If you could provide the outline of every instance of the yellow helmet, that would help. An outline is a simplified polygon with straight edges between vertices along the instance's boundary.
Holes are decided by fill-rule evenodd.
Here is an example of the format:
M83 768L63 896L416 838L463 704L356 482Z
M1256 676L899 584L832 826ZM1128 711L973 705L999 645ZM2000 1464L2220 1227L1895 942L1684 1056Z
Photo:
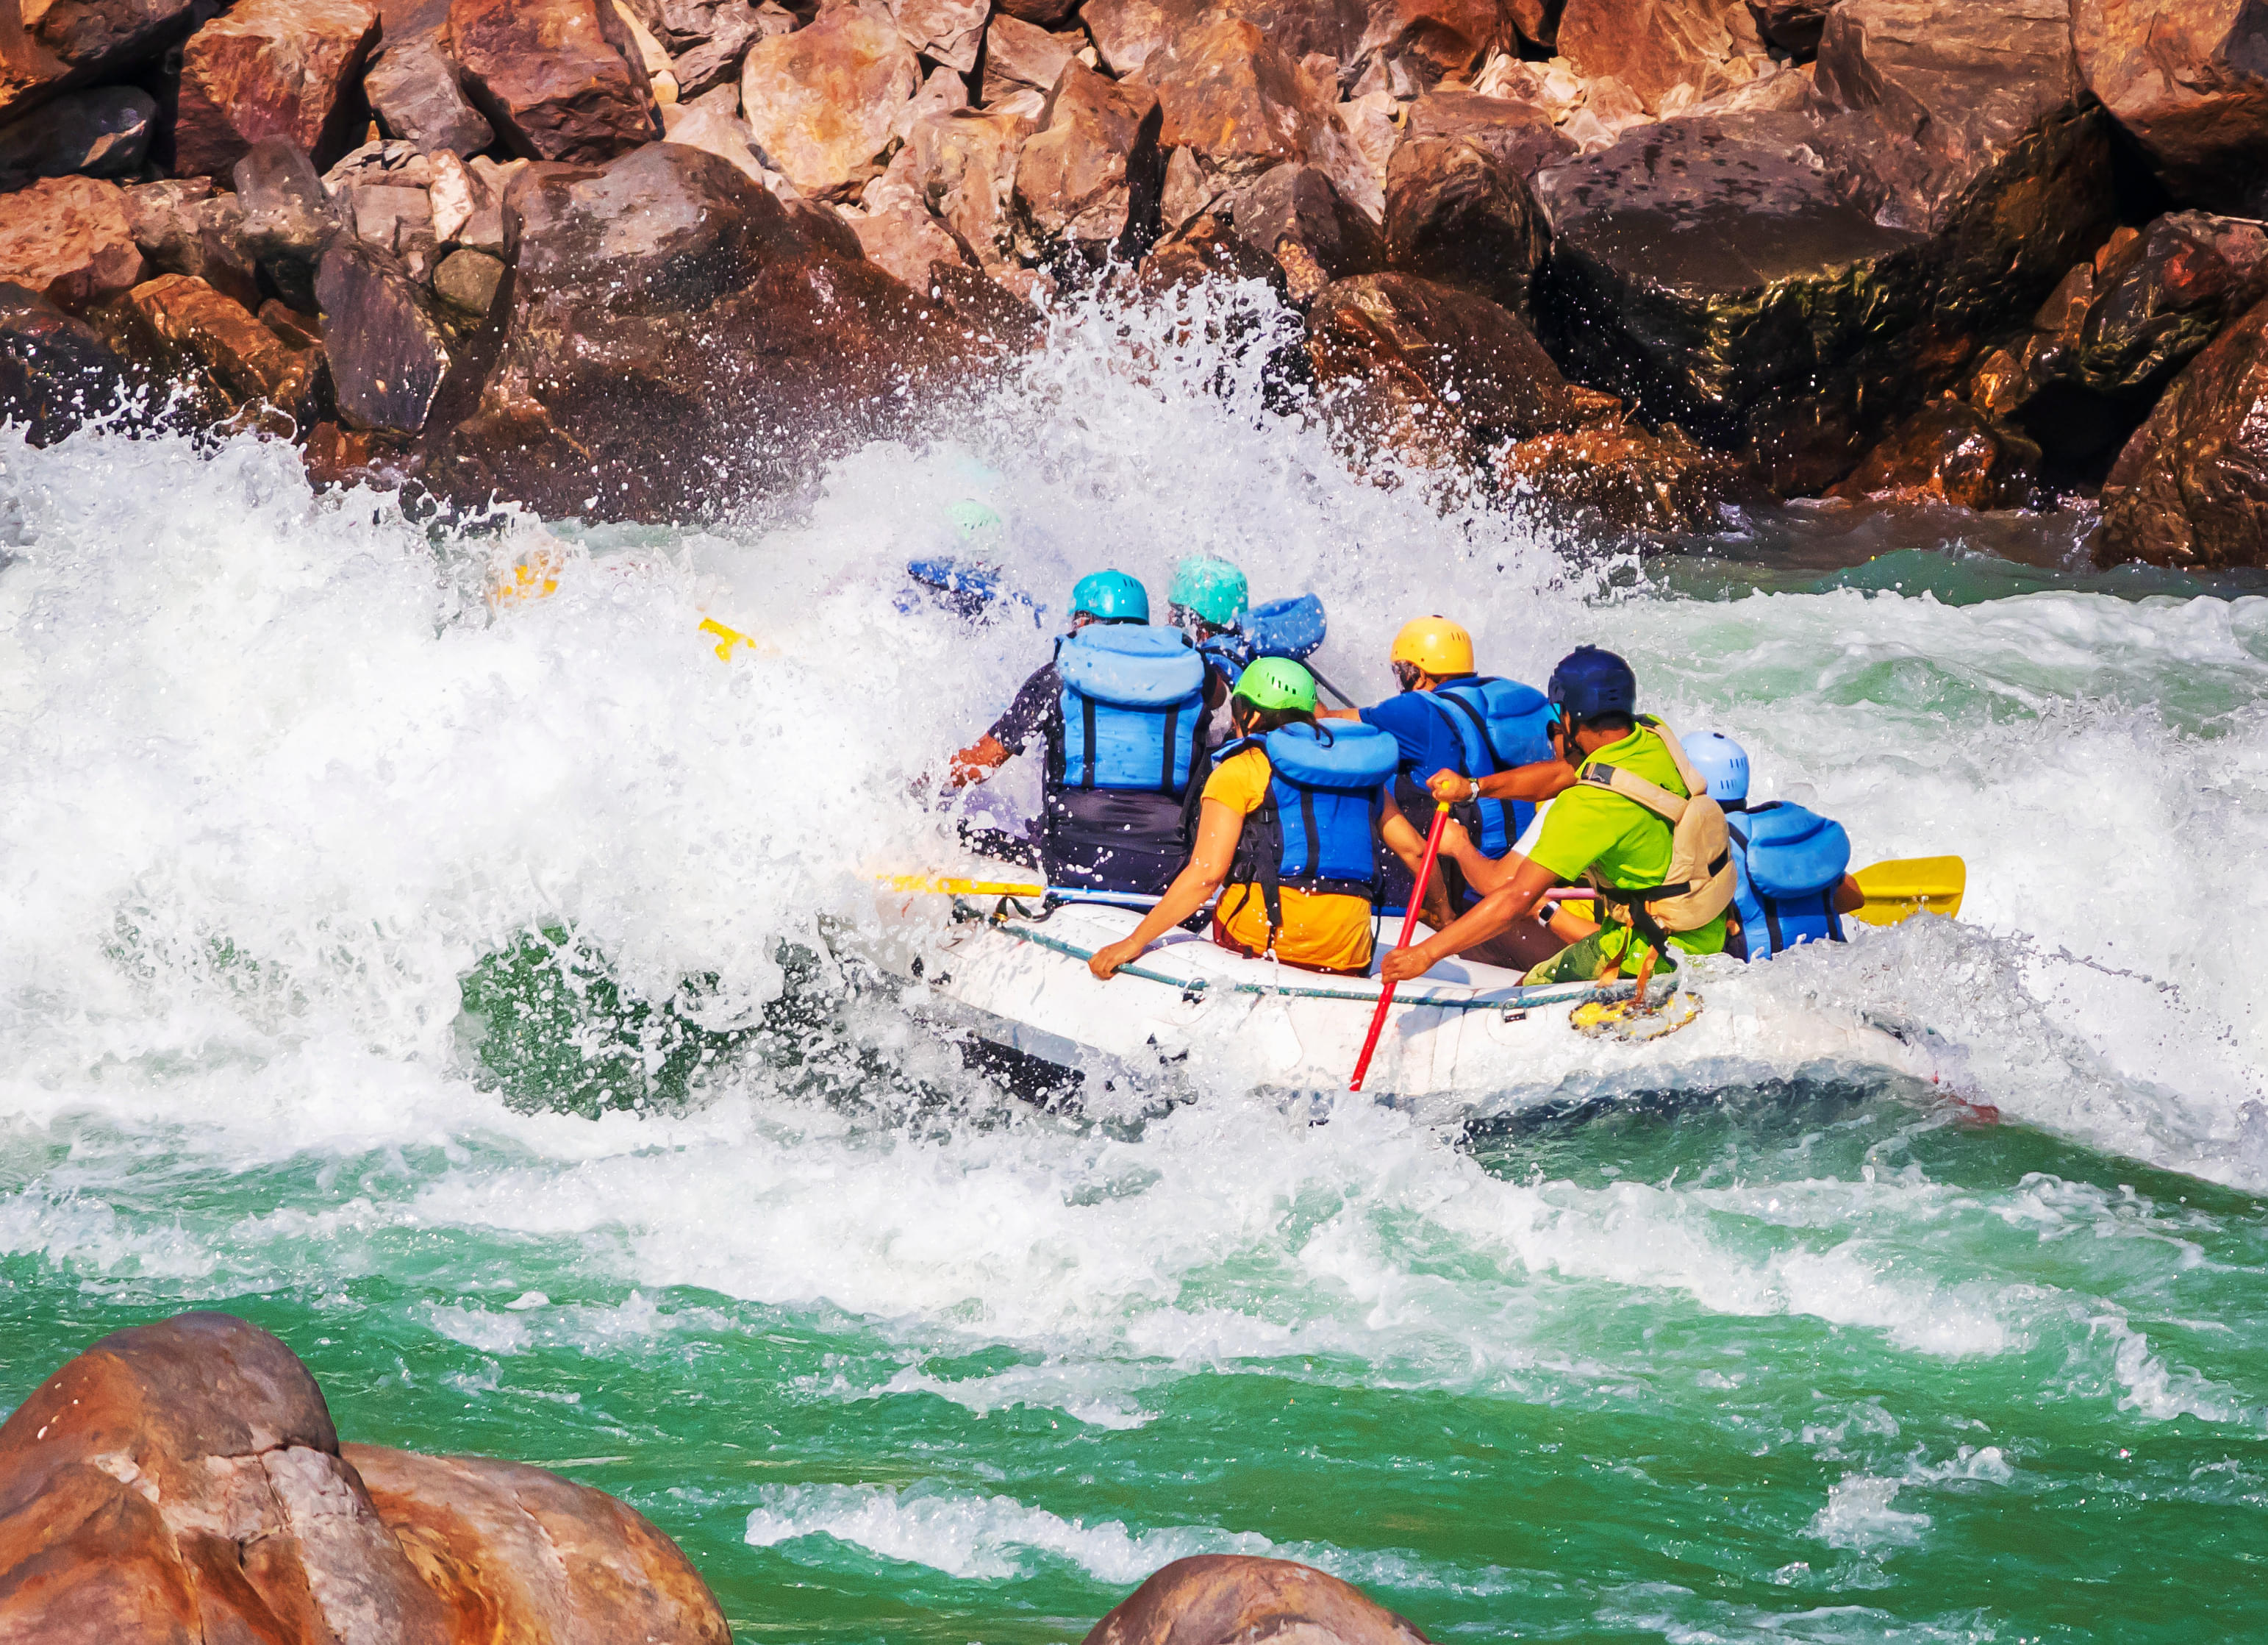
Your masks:
M1475 672L1473 645L1469 631L1449 619L1437 615L1411 619L1398 633L1390 650L1390 662L1410 662L1437 679Z

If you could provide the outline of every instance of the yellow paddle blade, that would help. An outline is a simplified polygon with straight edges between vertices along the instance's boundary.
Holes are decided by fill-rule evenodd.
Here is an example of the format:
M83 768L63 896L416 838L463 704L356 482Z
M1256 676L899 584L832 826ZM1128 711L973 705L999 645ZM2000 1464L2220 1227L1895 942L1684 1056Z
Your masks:
M880 874L877 881L887 889L903 892L954 895L1020 896L1036 898L1045 895L1046 888L1043 884L989 882L928 874Z
M698 626L700 631L712 637L718 642L713 648L720 660L731 660L737 648L745 647L750 654L777 655L777 648L732 628L712 617L704 617Z
M1959 856L1882 861L1856 871L1854 876L1866 896L1866 904L1853 917L1874 926L1891 926L1923 911L1953 918L1957 916L1966 889L1966 864Z

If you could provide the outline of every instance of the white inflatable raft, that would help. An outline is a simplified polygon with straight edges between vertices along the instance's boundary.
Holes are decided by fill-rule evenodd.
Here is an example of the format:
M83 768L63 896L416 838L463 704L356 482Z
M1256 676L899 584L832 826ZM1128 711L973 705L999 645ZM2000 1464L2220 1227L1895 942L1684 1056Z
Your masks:
M1136 910L1073 903L1050 909L1003 899L956 898L947 924L941 897L890 897L884 910L913 939L892 968L914 984L902 998L916 1016L1001 1054L1002 1066L1063 1070L1086 1083L1142 1089L1184 1084L1316 1094L1345 1091L1381 990L1375 978L1332 977L1234 955L1200 935L1174 930L1108 983L1095 980L1085 963L1096 949L1129 933L1140 917ZM1630 1034L1586 1035L1570 1022L1573 1007L1596 999L1629 999L1631 985L1522 985L1516 973L1462 960L1447 963L1397 991L1365 1086L1367 1095L1396 1102L1484 1114L1671 1085L1711 1087L1797 1077L1904 1079L1944 1088L1955 1074L1958 1051L1933 1034L1829 1008L1793 1007L1742 977L1738 960L1689 962L1677 979L1656 979L1649 994L1658 1011Z

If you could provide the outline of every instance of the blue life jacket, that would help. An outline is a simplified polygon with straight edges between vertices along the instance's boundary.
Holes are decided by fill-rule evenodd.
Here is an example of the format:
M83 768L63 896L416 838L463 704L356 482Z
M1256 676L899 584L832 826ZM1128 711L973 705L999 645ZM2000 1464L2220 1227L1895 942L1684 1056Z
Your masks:
M1202 760L1205 663L1178 631L1131 623L1091 625L1059 641L1056 663L1062 682L1060 732L1049 751L1050 788L1152 792L1181 799Z
M1256 745L1264 750L1272 770L1268 799L1246 822L1229 878L1233 883L1261 886L1271 930L1283 926L1279 887L1374 897L1378 877L1379 827L1386 791L1399 765L1397 746L1391 734L1361 722L1333 720L1318 725L1297 723L1226 745L1218 756L1220 761Z
M1547 698L1531 686L1489 676L1457 680L1435 687L1430 695L1456 733L1463 760L1463 774L1474 779L1556 757L1547 734L1550 718ZM1530 802L1484 799L1476 802L1478 829L1469 815L1462 819L1484 854L1494 859L1505 856L1530 825L1536 808ZM1418 773L1421 780L1432 773Z
M1775 801L1729 814L1726 819L1736 876L1735 904L1749 960L1760 960L1809 941L1846 941L1833 899L1850 863L1851 847L1843 826L1791 802Z

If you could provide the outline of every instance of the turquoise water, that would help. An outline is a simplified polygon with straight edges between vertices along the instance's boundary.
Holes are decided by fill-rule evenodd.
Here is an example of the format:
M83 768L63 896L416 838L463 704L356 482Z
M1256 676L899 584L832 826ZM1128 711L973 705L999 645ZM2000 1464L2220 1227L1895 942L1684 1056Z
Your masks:
M1277 1552L1346 1575L1443 1640L2110 1641L2268 1638L2268 1046L2249 938L2267 915L2268 604L2245 588L2101 577L2030 536L1946 547L1926 520L1851 555L1768 535L1660 567L1568 557L1547 529L1348 476L1321 432L1265 417L1194 331L1152 335L1140 376L1075 326L972 429L856 455L789 509L699 532L580 532L512 518L459 529L405 519L384 498L311 501L287 452L88 440L0 454L0 1408L100 1332L192 1306L227 1307L279 1332L313 1368L350 1438L524 1457L623 1495L685 1544L745 1640L1071 1641L1159 1563L1192 1551ZM1766 788L1844 819L1865 859L1959 851L1972 870L1964 918L1775 964L1775 997L1926 1021L2004 1124L1848 1067L1758 1088L1664 1056L1659 1086L1609 1102L1513 1084L1454 1112L1298 1102L1189 1080L1171 1110L1048 1116L987 1085L835 965L873 934L865 875L936 846L909 781L985 722L1047 649L1042 630L895 608L908 556L945 545L939 499L969 494L1000 509L999 559L1043 602L1097 557L1147 577L1200 546L1241 557L1262 594L1314 585L1334 613L1333 676L1382 692L1384 640L1410 609L1467 615L1497 668L1533 677L1578 639L1624 648L1673 721L1741 735ZM555 597L491 611L483 584L532 553L563 555ZM727 664L693 628L706 610L767 643Z

